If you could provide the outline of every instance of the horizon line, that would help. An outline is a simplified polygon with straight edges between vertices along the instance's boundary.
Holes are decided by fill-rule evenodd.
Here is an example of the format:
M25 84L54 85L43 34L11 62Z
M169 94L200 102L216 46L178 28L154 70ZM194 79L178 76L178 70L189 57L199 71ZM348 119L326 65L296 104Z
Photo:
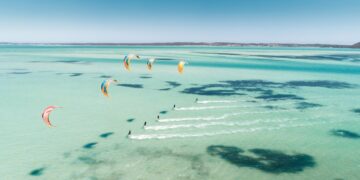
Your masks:
M67 44L71 45L80 44L78 45L87 44L94 44L94 45L98 44L102 44L106 45L107 44L112 45L110 44L119 45L154 45L158 44L160 45L165 44L163 45L168 45L175 44L173 45L182 44L186 44L190 45L194 44L215 45L219 44L219 45L223 44L234 45L325 45L346 46L351 46L359 43L360 42L356 42L353 44L347 44L325 43L307 43L285 42L238 42L216 41L193 41L195 42L187 41L178 41L156 42L90 42L92 41L86 42L22 42L0 41L0 44L50 44L48 45L54 44L67 45Z

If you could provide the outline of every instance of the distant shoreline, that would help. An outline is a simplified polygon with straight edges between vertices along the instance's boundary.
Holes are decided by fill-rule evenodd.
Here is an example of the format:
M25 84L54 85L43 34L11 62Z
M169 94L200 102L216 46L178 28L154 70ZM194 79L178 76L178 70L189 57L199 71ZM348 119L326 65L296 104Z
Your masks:
M65 45L88 46L224 46L241 47L246 46L269 47L312 47L335 48L360 48L360 43L357 43L353 45L347 45L325 44L307 44L285 43L242 43L220 42L174 42L152 43L20 43L4 42L0 42L0 45Z

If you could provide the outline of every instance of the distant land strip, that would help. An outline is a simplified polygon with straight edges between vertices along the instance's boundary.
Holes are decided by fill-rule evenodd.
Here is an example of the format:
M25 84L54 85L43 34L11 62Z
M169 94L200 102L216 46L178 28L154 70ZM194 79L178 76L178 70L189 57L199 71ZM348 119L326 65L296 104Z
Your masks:
M0 44L5 45L77 45L82 46L80 45L93 46L248 46L271 47L313 47L336 48L360 48L360 42L357 43L352 45L347 45L325 44L307 44L285 43L243 43L221 42L175 42L141 43L20 43L4 42L0 42Z

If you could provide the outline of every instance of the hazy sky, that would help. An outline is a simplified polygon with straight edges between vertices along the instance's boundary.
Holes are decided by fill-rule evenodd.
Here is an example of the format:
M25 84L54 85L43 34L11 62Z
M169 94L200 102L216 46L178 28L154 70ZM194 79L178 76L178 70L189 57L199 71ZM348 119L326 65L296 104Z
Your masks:
M0 0L0 42L162 42L185 41L196 41L215 42L219 41L236 42L272 42L295 43L323 43L352 44L360 41L360 0L130 0L126 1L118 0Z

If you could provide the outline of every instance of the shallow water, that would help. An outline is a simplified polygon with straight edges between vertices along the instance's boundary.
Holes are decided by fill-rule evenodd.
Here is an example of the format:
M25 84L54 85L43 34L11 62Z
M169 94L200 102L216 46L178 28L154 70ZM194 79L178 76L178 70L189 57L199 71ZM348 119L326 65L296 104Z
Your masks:
M355 137L360 136L360 76L359 49L316 48L236 47L189 47L63 46L28 46L0 45L0 110L0 133L1 137L0 160L0 174L3 179L337 179L359 179L360 161L360 139ZM146 70L146 60L132 61L132 72L127 72L122 65L122 59L126 53L139 53L143 58L158 57L165 59L186 58L188 62L182 75L178 74L175 60L157 60L152 71ZM53 111L50 121L57 127L48 129L41 119L41 112L47 105L56 105L64 107ZM103 96L100 90L101 81L108 78L119 80L119 85L110 85L108 98ZM133 133L127 138L129 129ZM148 126L142 127L146 120Z

